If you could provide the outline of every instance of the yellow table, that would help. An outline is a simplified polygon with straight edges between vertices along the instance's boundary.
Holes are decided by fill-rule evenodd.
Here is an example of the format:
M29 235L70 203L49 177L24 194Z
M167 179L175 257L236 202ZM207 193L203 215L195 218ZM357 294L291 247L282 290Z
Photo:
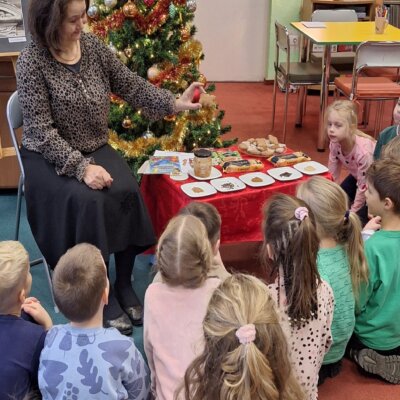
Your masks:
M365 41L400 41L400 29L388 24L384 34L376 34L374 22L324 22L325 28L308 28L300 22L292 22L291 25L314 43L325 46L322 71L321 86L320 112L317 151L324 151L325 146L324 115L327 103L328 93L331 58L331 46L341 44L356 45Z

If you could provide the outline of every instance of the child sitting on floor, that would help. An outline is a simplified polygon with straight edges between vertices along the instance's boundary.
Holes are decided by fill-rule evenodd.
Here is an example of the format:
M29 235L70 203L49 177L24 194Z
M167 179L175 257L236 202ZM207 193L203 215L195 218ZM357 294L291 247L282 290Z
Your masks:
M212 251L204 224L197 218L191 215L180 215L171 220L159 240L157 248L157 269L161 272L162 282L152 283L148 288L145 295L144 320L144 346L152 376L152 390L158 400L171 400L182 381L187 368L194 358L202 352L204 344L202 324L206 311L208 302L214 290L220 283L220 279L207 277L212 264Z
M368 269L365 261L360 221L357 215L349 210L347 194L338 185L322 177L315 176L304 182L298 187L297 196L308 204L316 219L317 232L320 240L317 262L320 275L332 288L335 300L334 314L331 328L333 343L329 351L325 356L319 375L319 385L328 377L333 377L339 373L341 368L341 360L345 353L346 346L352 335L355 324L355 300L358 296L361 282L368 282Z
M148 398L150 381L147 367L141 355L130 338L123 336L116 328L103 328L103 309L108 301L109 285L105 264L100 251L95 246L84 243L75 246L67 251L60 259L56 266L53 276L54 295L57 306L67 319L71 320L70 324L54 326L48 333L40 359L39 374L39 386L44 399L63 399L67 398L78 399L137 399L144 400Z
M16 241L2 241L0 245L0 352L1 356L0 375L0 399L14 399L20 400L30 392L35 392L38 388L37 377L40 353L43 347L47 329L52 326L51 318L36 298L27 297L31 288L32 278L30 273L29 256L22 244ZM37 324L21 319L21 310L30 315Z
M368 285L363 285L360 294L360 306L357 314L354 334L349 344L350 355L360 367L369 372L380 376L391 383L400 384L400 330L399 309L400 285L400 164L390 160L378 160L367 170L367 186L366 197L369 213L381 216L381 229L365 242L365 252L370 271Z
M390 126L386 128L379 134L374 153L373 155L375 160L382 158L381 152L384 145L388 144L393 138L399 137L400 129L400 98L399 98L394 108L393 113L393 119L394 125Z
M355 106L351 101L345 100L340 100L333 103L327 108L325 120L326 131L330 142L329 148L330 150L328 166L330 171L334 178L335 182L339 183L341 168L343 165L349 172L349 174L340 185L350 198L351 204L350 211L355 212L359 215L363 226L367 223L368 219L364 193L365 187L365 175L366 171L372 162L375 145L375 140L357 129L357 112Z
M202 202L191 202L179 211L178 215L192 215L200 219L207 231L207 235L211 245L213 254L213 258L211 267L208 276L213 277L217 277L223 281L230 275L225 268L219 251L220 243L221 221L221 217L216 207L208 203ZM152 282L161 282L161 275L159 271Z
M266 286L258 279L249 275L238 274L229 277L216 289L210 300L203 324L205 347L203 353L190 364L185 375L185 400L224 399L237 399L244 400L263 399L300 400L305 398L302 388L293 376L288 353L288 348L273 301Z
M317 384L318 380L318 373L325 355L329 350L331 343L331 325L333 314L334 301L332 290L326 282L320 279L317 267L317 255L319 247L319 241L316 231L314 215L302 200L283 194L278 194L268 200L264 209L263 229L264 233L264 240L262 257L267 267L271 278L275 277L275 282L269 286L270 291L282 313L282 324L289 343L291 360L295 371L295 375L303 386L309 400L315 400L318 396Z

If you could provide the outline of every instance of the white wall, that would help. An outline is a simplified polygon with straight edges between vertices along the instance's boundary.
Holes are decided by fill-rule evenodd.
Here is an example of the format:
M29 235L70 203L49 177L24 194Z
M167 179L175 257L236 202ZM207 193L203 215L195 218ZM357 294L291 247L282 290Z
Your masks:
M206 76L209 81L263 81L265 76L267 52L269 17L269 0L197 0L197 8L194 23L198 29L196 38L202 42L205 58L200 67L201 72Z

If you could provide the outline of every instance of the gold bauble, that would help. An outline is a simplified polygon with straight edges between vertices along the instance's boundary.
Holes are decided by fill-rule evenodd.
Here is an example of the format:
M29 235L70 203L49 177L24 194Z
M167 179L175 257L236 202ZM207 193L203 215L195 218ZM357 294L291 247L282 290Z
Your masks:
M199 82L203 84L204 85L206 85L207 81L206 77L202 74L200 74L197 80Z
M127 115L122 122L122 124L123 128L128 129L132 127L132 121Z
M171 116L166 116L165 115L164 120L168 122L172 122L176 120L176 115L169 115Z
M124 52L122 51L118 51L117 56L118 54L119 59L125 64L127 64L128 60L128 59Z
M125 55L129 58L131 58L133 54L133 50L132 48L128 46L124 51Z
M130 0L123 6L122 10L126 18L133 18L137 15L138 11L136 5Z
M190 37L190 28L186 26L180 29L180 33L181 41L186 42Z

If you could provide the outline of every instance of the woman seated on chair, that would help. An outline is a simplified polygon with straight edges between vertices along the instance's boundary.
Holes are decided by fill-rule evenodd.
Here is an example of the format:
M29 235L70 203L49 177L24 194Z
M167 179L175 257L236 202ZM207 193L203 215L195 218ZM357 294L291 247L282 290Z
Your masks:
M147 211L139 192L137 183L125 161L107 144L108 134L109 93L115 93L135 108L140 108L148 118L157 119L184 110L201 108L200 104L191 102L195 88L202 85L194 82L177 101L171 92L157 88L132 72L95 36L83 32L89 0L30 0L29 25L33 40L22 52L17 63L17 86L24 122L21 155L25 169L25 191L28 219L34 236L43 254L51 266L55 266L59 258L67 249L80 242L88 242L97 246L108 264L110 254L114 254L116 267L116 281L105 311L104 326L114 326L127 335L132 332L132 324L142 324L142 307L130 283L135 256L154 244L155 238Z

